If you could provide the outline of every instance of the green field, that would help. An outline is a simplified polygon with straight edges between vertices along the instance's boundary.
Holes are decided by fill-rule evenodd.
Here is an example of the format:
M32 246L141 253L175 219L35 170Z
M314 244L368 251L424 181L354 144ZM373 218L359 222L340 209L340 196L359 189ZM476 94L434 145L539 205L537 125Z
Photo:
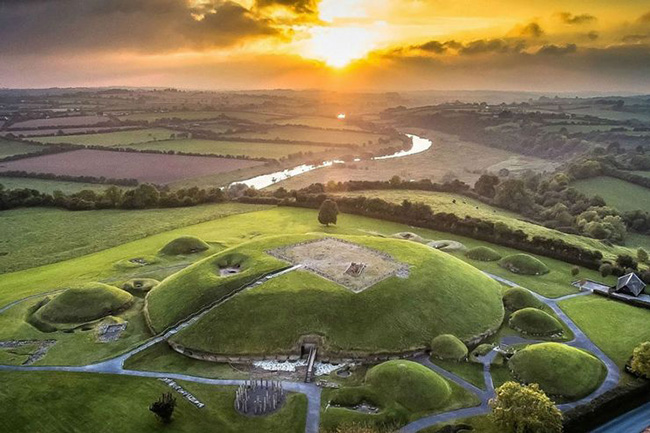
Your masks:
M0 213L0 252L9 253L0 257L0 272L8 272L52 263L88 254L158 233L189 225L220 218L224 216L263 209L263 206L228 203L187 208L167 209L74 211L46 208L35 208L4 211Z
M97 193L103 192L110 185L98 184L94 184L79 182L70 182L54 180L29 178L5 177L0 177L0 183L7 189L18 189L23 188L34 189L44 193L52 194L53 192L58 190L66 194L73 194L83 190L91 190ZM127 189L130 187L119 187L123 189Z
M277 115L258 112L232 111L173 111L171 112L147 113L137 113L124 116L120 116L120 120L127 121L141 121L154 122L161 119L169 119L176 118L184 120L206 120L217 119L222 116L227 116L234 119L255 122L265 122L283 117Z
M627 248L616 246L607 246L596 239L564 233L522 220L520 216L512 212L497 208L463 196L449 193L421 191L387 190L376 191L361 191L349 192L338 194L348 196L365 196L369 198L379 198L394 203L401 204L405 198L413 202L422 202L431 206L432 210L437 213L447 212L456 214L460 218L467 216L484 219L494 222L502 222L514 229L521 229L531 237L536 236L542 236L555 239L561 239L572 244L585 248L601 250L603 254L611 257L623 253L631 253ZM650 190L646 190L648 195L650 200Z
M179 381L177 383L206 405L200 410L158 379L78 373L34 372L1 372L0 377L0 399L4 404L0 405L0 429L5 432L26 433L34 432L69 433L102 433L119 432L140 433L165 431L193 433L207 431L253 433L263 432L276 433L304 433L307 401L303 395L291 394L286 404L279 412L266 417L247 417L237 413L234 407L235 387L216 386ZM161 424L149 410L148 406L166 392L172 392L177 401L177 405L172 422L168 425Z
M311 152L316 153L331 150L330 148L323 146L303 146L291 144L264 143L254 142L224 141L189 139L181 139L156 142L151 142L136 144L128 147L142 150L173 151L191 153L240 156L247 156L253 158L266 158L277 159L300 152Z
M299 126L280 126L276 127L272 127L267 130L259 132L248 132L231 134L232 137L277 140L314 142L339 144L362 145L369 142L377 143L377 140L385 136L373 133L358 131L334 130L324 130L316 128L303 127Z
M650 310L631 306L624 303L599 296L593 294L592 296L580 297L561 302L560 306L581 329L586 333L588 337L608 355L622 369L637 345L645 341L650 341L650 328L640 325L650 322Z
M94 134L87 134L63 136L39 137L34 137L33 140L41 143L50 144L63 143L100 146L117 147L126 146L132 144L163 140L169 140L174 131L161 128L154 128L150 129L145 129L122 131Z
M43 146L36 145L2 139L0 137L0 159L11 156L27 154L43 150Z
M298 125L317 128L337 129L354 130L362 130L358 127L351 124L346 120L341 120L333 116L329 117L319 116L300 116L296 117L292 117L272 122L279 125Z
M589 196L600 195L608 205L616 208L621 212L641 209L646 211L650 210L650 189L622 180L615 178L603 176L599 177L581 180L575 182L570 185Z
M503 319L500 285L461 261L417 243L369 236L343 237L342 239L389 254L397 260L410 266L410 275L404 279L392 276L357 294L311 272L298 270L270 280L258 289L245 291L209 312L195 324L172 337L172 341L194 350L220 354L290 354L302 335L324 335L323 349L328 352L397 352L427 348L434 337L441 334L452 334L463 340L499 327ZM216 279L209 274L215 267L210 258L168 279L149 293L148 300L151 320L159 331L201 306L195 303L207 292L218 290L234 277ZM251 257L251 270L262 257L253 257L254 251L267 251L278 246L303 242L314 237L285 235L247 244L222 254L243 254ZM263 272L271 266L265 260L257 272ZM456 314L443 314L452 310ZM173 315L181 309L184 313Z

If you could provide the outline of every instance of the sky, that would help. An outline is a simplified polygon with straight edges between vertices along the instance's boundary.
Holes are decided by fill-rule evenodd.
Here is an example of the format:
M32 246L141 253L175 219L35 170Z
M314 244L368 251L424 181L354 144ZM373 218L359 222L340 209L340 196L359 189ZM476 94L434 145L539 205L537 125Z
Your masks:
M650 93L650 1L644 0L349 0L0 0L0 87L56 87L135 86L227 90L286 88L349 91L459 90L509 90L551 92L625 92Z

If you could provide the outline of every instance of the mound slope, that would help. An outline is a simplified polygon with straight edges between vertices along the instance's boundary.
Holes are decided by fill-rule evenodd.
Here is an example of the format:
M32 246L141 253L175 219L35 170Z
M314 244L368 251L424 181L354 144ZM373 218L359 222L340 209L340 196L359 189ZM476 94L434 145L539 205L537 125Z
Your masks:
M433 337L442 334L453 334L466 341L500 326L504 314L500 285L473 267L454 257L417 243L367 236L347 236L341 238L385 253L410 266L409 277L390 276L357 294L338 284L306 270L296 270L270 280L261 285L238 294L209 312L196 323L175 335L171 341L194 351L221 354L261 355L299 353L301 336L318 335L322 340L321 353L363 355L373 353L426 349ZM178 309L202 295L205 291L222 290L208 283L200 276L204 265L200 264L189 268L166 280L150 293L150 306L155 308L154 297L167 291L165 303L168 309ZM284 236L264 239L247 244L246 249L267 261L272 257L258 252L317 238L322 236ZM189 290L198 292L187 302L178 300L177 295ZM348 264L343 262L339 272L344 272ZM155 323L158 319L152 308L151 315Z
M584 397L597 389L604 379L606 372L605 366L594 356L582 350L558 343L542 343L529 346L517 352L510 360L508 365L515 376L525 383L538 383L543 391L552 396L559 396L567 399L574 400Z
M35 312L35 316L42 321L53 323L82 323L98 319L118 312L128 307L133 302L133 297L129 293L115 287L99 283L65 290Z
M496 261L501 259L501 255L491 248L484 246L479 246L466 251L465 255L469 258L473 260L482 261Z
M199 238L192 236L184 236L173 240L167 244L160 250L160 254L171 256L182 255L186 255L209 250L209 245Z
M542 304L529 290L519 287L514 287L507 289L503 296L503 301L506 308L511 311L516 311L521 309L530 307L533 308L540 308Z
M525 275L542 275L548 273L550 270L543 262L532 256L525 254L514 254L504 258L499 261L499 265L514 273Z
M526 334L538 336L549 336L562 332L563 328L560 322L552 316L545 312L536 308L524 308L513 313L509 320L510 327Z
M468 354L468 349L466 345L456 337L454 335L446 334L435 337L431 344L431 355L440 359L453 360L458 361L466 358Z

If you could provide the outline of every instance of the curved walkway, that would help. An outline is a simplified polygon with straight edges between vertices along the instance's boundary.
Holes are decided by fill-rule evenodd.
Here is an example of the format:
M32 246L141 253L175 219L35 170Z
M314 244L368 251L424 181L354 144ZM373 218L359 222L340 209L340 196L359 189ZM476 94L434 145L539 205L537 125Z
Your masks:
M178 332L196 322L211 310L213 306L192 316L163 333L116 357L96 363L80 366L20 366L0 365L0 371L46 371L121 375L126 376L157 378L167 378L211 385L228 386L240 386L244 380L229 380L213 379L176 373L131 370L123 368L125 361L134 355L160 342L165 341ZM414 360L452 381L479 397L481 402L478 406L436 414L416 420L400 429L400 433L414 433L437 424L454 421L465 418L489 413L489 400L494 397L495 392L490 369L492 361L497 354L497 347L480 359L483 366L483 374L486 390L479 388L460 377L432 363L425 355ZM574 402L558 405L559 410L566 411L587 403L616 387L620 378L620 371L614 362L602 352L560 308L557 302L576 297L590 294L590 292L583 292L554 299L548 298L531 291L536 297L554 311L574 334L574 339L564 344L592 352L604 363L607 369L607 376L599 388L588 396ZM306 395L308 402L305 433L318 433L320 421L321 388L314 384L284 381L283 385L286 390ZM264 277L246 286L243 290L255 287L270 279L299 268L295 266ZM535 345L541 342L537 340L527 340L519 338L504 337L500 343L504 345L510 345L523 340ZM0 308L0 314L18 303L47 294L39 294L15 301ZM511 287L518 287L519 285L507 279L486 273L490 277Z

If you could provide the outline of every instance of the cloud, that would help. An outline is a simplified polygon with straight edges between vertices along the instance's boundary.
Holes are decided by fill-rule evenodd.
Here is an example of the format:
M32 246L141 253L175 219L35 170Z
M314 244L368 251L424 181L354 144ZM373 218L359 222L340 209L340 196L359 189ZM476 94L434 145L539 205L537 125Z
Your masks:
M188 1L176 0L30 0L22 1L0 2L0 53L23 54L81 53L91 51L134 51L153 54L183 50L202 50L233 45L250 39L273 36L280 37L284 31L275 26L274 22L230 0L207 0L193 7Z
M318 0L256 0L257 6L263 8L268 7L279 6L284 7L293 11L299 14L313 14L317 12L318 6Z
M564 55L574 53L577 51L577 44L567 44L563 46L552 44L548 44L541 47L536 53L538 55Z
M588 14L584 14L574 15L569 12L559 12L555 15L565 24L572 25L579 25L591 23L597 21L597 19L595 16Z
M650 11L639 17L637 21L642 24L650 24Z
M513 37L538 38L542 37L545 33L541 26L535 22L531 22L527 24L515 26L507 35Z
M593 41L597 40L600 36L600 34L596 31L591 31L586 34L585 33L586 38Z
M638 43L646 40L650 38L650 35L644 34L631 34L629 35L625 35L621 40L625 43Z

